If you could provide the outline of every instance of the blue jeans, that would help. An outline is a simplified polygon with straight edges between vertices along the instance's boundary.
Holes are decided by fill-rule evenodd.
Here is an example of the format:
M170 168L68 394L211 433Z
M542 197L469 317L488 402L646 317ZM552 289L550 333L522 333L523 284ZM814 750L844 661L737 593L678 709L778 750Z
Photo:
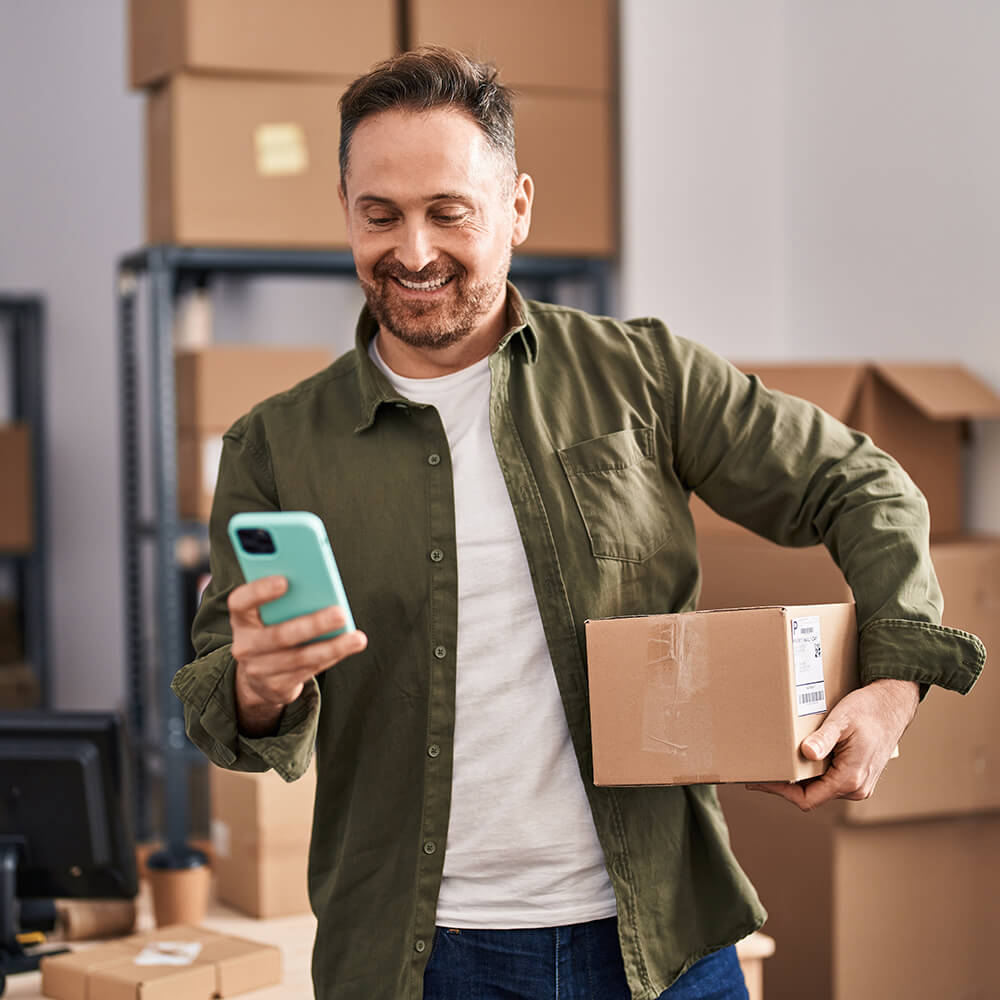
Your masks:
M630 1000L617 933L617 918L612 918L555 928L499 930L436 929L433 948L424 976L424 1000ZM707 956L689 969L678 981L661 994L660 1000L747 1000L748 995L734 946Z

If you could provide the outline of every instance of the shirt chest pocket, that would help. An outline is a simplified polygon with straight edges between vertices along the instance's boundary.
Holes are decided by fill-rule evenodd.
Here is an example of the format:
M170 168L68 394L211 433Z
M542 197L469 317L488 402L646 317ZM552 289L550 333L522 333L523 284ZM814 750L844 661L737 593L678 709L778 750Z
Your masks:
M617 431L558 450L558 455L589 537L594 557L641 563L663 546L669 536L662 481L655 455L653 428L642 427Z

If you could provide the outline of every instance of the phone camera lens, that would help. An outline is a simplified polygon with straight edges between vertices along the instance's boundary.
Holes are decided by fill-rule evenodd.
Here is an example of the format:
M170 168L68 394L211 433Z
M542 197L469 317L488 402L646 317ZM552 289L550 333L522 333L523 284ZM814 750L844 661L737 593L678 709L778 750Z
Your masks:
M237 533L243 548L248 554L273 554L276 550L273 539L268 531L263 529L239 529Z

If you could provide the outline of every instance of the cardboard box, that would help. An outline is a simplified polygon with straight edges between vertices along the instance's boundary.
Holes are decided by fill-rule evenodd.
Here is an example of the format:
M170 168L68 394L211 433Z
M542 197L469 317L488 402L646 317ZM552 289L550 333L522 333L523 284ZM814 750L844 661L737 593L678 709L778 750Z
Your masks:
M193 70L228 73L257 74L354 76L367 71L375 62L389 57L397 48L396 4L391 0L367 0L363 5L346 0L130 0L130 83L133 88L148 86L176 73Z
M968 696L932 688L900 742L901 757L888 766L870 800L844 803L844 819L862 823L1000 810L1000 741L996 736L1000 705L1000 675L987 667ZM798 602L820 603L850 600L850 589L826 549L820 546L807 549L784 548L749 535L745 538L710 536L699 539L699 555L704 576L700 608L710 608ZM988 651L1000 651L1000 538L972 538L958 541L931 543L931 554L944 597L944 624L974 633L984 641Z
M595 775L597 785L645 785L782 780L799 780L823 773L825 762L808 761L799 751L800 742L821 725L827 709L857 685L857 630L853 604L761 608L608 619L586 622L586 633Z
M275 946L219 934L202 928L180 925L136 935L83 951L42 959L42 995L62 1000L212 1000L281 983L281 952ZM185 964L166 964L169 957L184 952Z
M617 41L617 8L611 0L510 0L502 5L485 0L407 0L408 49L431 43L452 47L498 66L503 83L516 88L557 88L608 94L616 89L614 60Z
M346 248L346 229L338 196L339 99L346 84L332 80L237 79L179 73L150 94L147 103L147 240L151 243L172 243L186 245Z
M0 425L0 469L3 473L0 477L0 552L26 552L32 548L34 541L34 527L33 468L29 427L24 424Z
M842 825L836 802L807 815L776 797L733 786L718 789L737 857L755 885L770 916L763 930L775 939L778 948L767 964L767 997L821 1000L884 1000L889 997L930 1000L946 997L988 998L995 995L996 973L990 947L1000 923L1000 867L991 862L1000 838L1000 815L990 815L857 827Z
M267 397L287 389L327 367L333 361L330 352L323 348L225 344L202 348L181 350L175 352L176 407L178 428L183 430L224 432L237 419Z
M178 434L178 504L181 517L198 521L208 521L211 513L223 443L222 433L187 431L182 429Z
M944 539L963 533L962 451L970 420L1000 418L1000 396L969 370L954 364L912 364L902 363L806 365L771 365L739 363L741 370L758 375L768 387L808 399L851 427L870 435L876 444L897 459L925 495L930 508L932 537ZM743 529L721 518L694 496L690 505L698 533L748 534Z
M36 672L27 663L0 663L0 709L39 708L41 701L41 691Z
M275 917L310 912L307 886L307 868L316 778L313 766L301 780L287 784L274 772L254 773L236 772L210 767L210 781L212 846L218 899L252 916Z
M518 168L532 176L535 184L535 196L529 237L520 249L529 254L604 257L618 252L617 151L614 102L601 94L567 93L521 93L515 104Z

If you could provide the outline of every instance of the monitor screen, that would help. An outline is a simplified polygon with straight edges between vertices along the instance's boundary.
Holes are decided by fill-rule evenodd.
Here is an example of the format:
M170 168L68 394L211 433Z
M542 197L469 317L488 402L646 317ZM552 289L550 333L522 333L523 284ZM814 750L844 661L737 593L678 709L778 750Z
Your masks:
M17 854L16 894L20 898L118 898L134 896L137 891L135 852L130 820L132 811L127 778L127 746L121 717L112 713L18 712L0 712L0 842Z

